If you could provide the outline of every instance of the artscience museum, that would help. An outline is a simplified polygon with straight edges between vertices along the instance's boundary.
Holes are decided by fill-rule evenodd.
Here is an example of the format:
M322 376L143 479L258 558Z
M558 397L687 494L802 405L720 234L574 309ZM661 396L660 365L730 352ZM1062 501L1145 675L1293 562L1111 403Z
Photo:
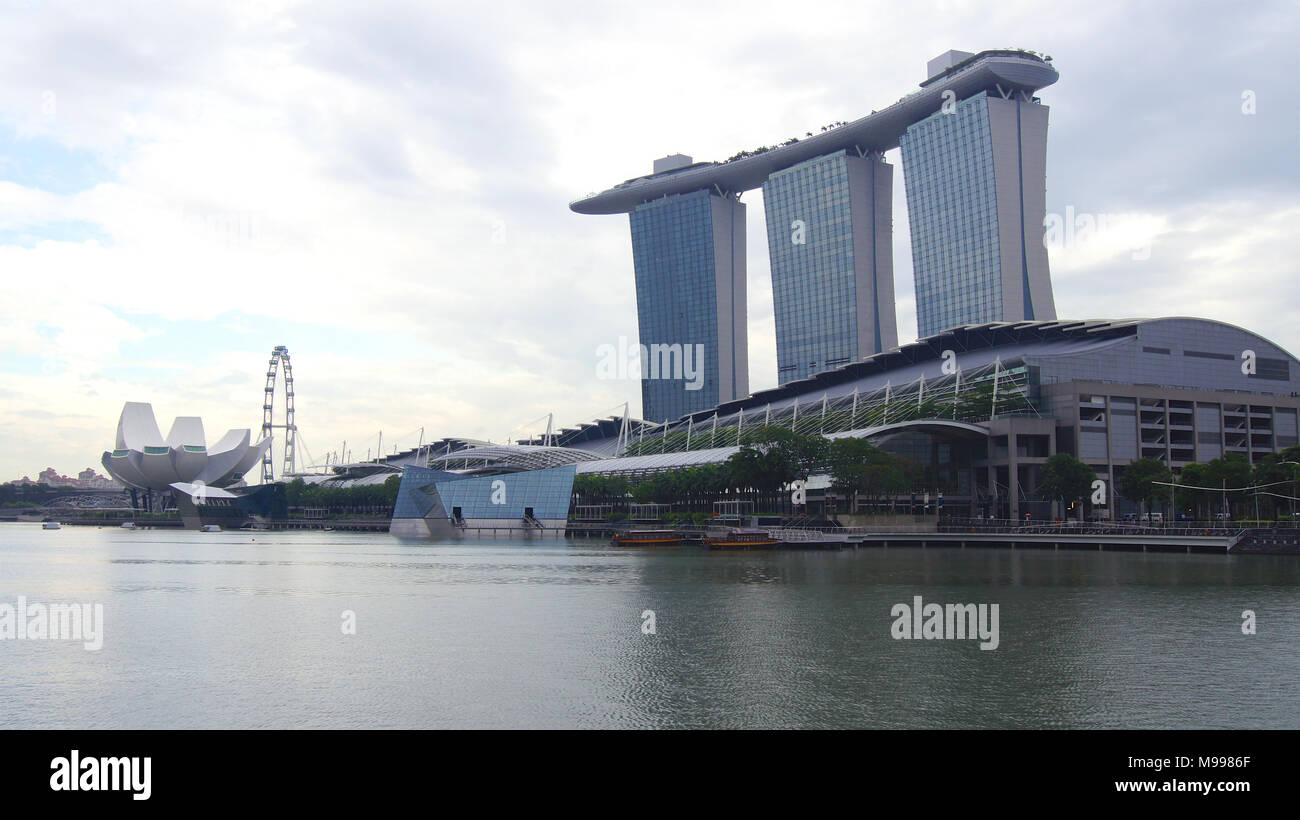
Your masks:
M230 497L229 488L242 486L244 476L260 462L271 444L270 437L252 444L250 430L231 429L213 445L208 447L202 419L197 417L176 417L166 438L161 433L152 407L149 403L127 402L123 408L118 424L114 451L103 453L102 464L111 476L132 489L158 493L171 492L193 497L211 493L219 497Z

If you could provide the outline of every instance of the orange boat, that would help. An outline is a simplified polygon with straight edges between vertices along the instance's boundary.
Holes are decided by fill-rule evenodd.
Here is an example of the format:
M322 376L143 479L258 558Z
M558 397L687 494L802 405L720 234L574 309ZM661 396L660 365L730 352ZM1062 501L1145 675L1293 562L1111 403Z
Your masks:
M680 536L673 530L631 530L626 532L615 534L612 539L612 545L617 546L658 546L679 544L681 540Z
M738 529L725 533L708 535L702 541L709 549L768 549L780 547L783 542L773 537L767 530L747 529Z

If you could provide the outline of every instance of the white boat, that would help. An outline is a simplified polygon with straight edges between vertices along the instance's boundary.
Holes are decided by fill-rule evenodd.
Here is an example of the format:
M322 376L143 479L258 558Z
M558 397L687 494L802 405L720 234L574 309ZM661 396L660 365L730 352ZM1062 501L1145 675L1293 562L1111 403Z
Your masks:
M121 524L121 529L136 529L136 523L128 521Z
M43 530L60 530L61 526L59 522L44 522L42 526Z
M218 525L212 524L207 525L200 526L200 531L212 533L213 532L222 532L222 528Z

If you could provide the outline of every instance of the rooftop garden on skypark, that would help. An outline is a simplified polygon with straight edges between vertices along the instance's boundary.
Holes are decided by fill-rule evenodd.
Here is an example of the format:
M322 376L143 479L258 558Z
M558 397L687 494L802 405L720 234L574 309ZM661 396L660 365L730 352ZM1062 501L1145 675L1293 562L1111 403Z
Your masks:
M1032 50L1013 48L1008 47L1004 49L987 50L979 52L955 64L921 83L922 87L929 85L940 79L948 77L966 68L979 59L995 56L1026 57L1034 59L1044 63L1050 63L1053 58L1049 55L1044 55Z
M741 159L762 154L767 152L798 143L801 138L793 137L783 142L770 146L763 146L750 150L743 150L733 155L719 164L726 164ZM824 133L846 125L845 121L837 121L821 127L820 133ZM813 132L806 132L805 138L814 137Z
M927 79L921 86L928 85L939 79L950 76L982 58L993 56L1015 56L1032 58L1048 64L1052 59L1050 55L1042 55L1035 51L1025 49L1007 48L1003 49L982 51L958 63L934 77ZM792 137L778 144L740 151L718 164L725 164L796 144L800 141L800 137ZM820 127L821 134L849 124L842 120ZM805 138L810 138L816 135L810 131L805 133ZM899 103L906 98L911 94L899 99ZM878 113L873 109L872 114Z
M837 121L821 127L817 133L806 131L804 138L792 137L780 143L740 151L724 160L716 162L710 161L696 162L684 167L671 169L660 173L631 177L614 186L616 190L644 180L657 179L707 166L720 167L798 144L801 140L819 136L850 124L844 121ZM1026 49L1008 48L982 51L923 81L918 89L905 95L886 108L871 111L869 115L874 115L905 102L918 94L923 93L928 86L961 72L982 58L1002 56L1029 58L1046 64L1051 62L1051 56Z

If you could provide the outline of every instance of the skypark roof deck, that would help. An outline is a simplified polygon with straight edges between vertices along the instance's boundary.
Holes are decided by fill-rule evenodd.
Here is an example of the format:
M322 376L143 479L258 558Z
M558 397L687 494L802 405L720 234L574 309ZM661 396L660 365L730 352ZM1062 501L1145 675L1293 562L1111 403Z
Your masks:
M719 163L703 163L630 180L610 189L570 203L571 210L583 214L613 214L630 212L644 202L666 196L711 188L723 193L735 193L760 187L771 174L813 158L848 149L862 155L894 149L909 126L939 111L946 91L952 91L958 101L986 91L1004 96L1029 95L1055 82L1059 75L1050 63L1028 52L998 50L982 52L926 80L921 88L888 107L840 127L747 157Z

